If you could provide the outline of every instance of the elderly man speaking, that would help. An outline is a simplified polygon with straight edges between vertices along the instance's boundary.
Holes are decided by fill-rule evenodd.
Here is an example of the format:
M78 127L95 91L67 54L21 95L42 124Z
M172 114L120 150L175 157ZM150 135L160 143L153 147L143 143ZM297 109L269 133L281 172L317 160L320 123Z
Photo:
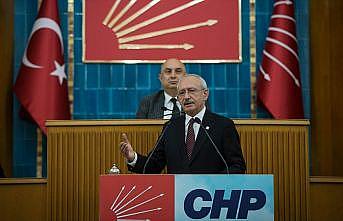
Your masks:
M177 86L177 94L178 100L181 104L185 114L171 120L166 123L155 147L147 157L135 152L126 134L122 134L122 141L120 144L121 152L127 160L128 166L130 171L138 173L160 173L167 165L167 173L174 174L206 174L229 173L245 173L246 167L242 152L240 145L239 136L232 120L218 115L207 110L205 104L209 95L209 91L206 83L204 79L197 75L190 74L181 78Z

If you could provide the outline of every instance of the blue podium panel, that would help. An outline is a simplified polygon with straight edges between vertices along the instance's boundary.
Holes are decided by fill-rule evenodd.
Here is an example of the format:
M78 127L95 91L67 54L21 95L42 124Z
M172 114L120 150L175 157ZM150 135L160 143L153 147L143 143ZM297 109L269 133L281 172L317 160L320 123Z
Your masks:
M274 204L273 175L175 175L175 220L179 221L192 220L236 220L265 221L274 220Z

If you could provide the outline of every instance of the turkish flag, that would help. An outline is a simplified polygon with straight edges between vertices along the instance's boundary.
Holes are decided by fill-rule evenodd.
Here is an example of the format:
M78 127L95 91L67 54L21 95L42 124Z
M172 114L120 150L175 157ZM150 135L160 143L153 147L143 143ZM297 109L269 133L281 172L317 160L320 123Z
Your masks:
M70 110L68 98L67 83L64 60L63 56L64 52L62 35L59 22L58 7L56 0L43 0L39 12L38 16L33 26L31 34L28 41L27 47L25 50L18 76L14 86L14 91L18 98L23 108L37 124L46 135L45 120L55 120L70 119Z
M300 79L299 62L296 32L296 22L294 16L294 2L290 0L276 0L274 3L274 7L263 52L262 62L260 66L257 84L257 91L258 101L271 113L274 118L279 119L304 118L301 84Z

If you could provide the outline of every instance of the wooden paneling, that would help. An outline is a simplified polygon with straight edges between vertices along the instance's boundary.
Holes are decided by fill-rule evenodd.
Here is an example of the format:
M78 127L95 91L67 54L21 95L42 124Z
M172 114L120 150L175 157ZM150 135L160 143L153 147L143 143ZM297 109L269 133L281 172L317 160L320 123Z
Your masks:
M12 76L13 68L12 70L13 62L12 64L13 56L13 1L1 0L0 3L0 65L1 69L0 76L0 120L0 163L4 169L6 176L11 176L12 160L12 116Z
M46 179L0 179L0 219L4 221L46 221L46 201Z
M127 168L123 158L118 147L120 140L121 133L126 133L137 150L144 153L153 145L161 129L163 121L155 121L151 124L148 122L140 121L119 121L115 122L97 121L75 121L75 125L48 127L48 198L51 199L48 203L48 216L49 220L78 220L82 221L93 220L97 220L98 216L98 180L100 174L105 174L115 161L123 173L128 173ZM70 120L69 123L74 124Z
M308 220L307 204L308 184L308 178L309 174L308 167L308 130L307 126L291 125L237 125L241 140L241 144L247 164L247 173L258 174L274 174L274 179L275 215L275 220Z
M310 177L310 203L311 221L321 221L325 220L336 221L341 221L343 216L343 205L342 201L343 191L343 177Z
M343 165L340 160L343 159L343 114L343 99L342 95L343 83L343 55L342 57L343 45L342 39L343 31L343 1L339 0L312 0L310 3L310 11L311 65L311 113L312 117L311 122L311 151L312 175L335 176L343 176Z
M99 175L105 173L115 161L124 174L127 170L124 160L119 151L120 136L123 132L127 133L134 148L141 153L146 153L154 144L163 125L163 121L157 120L146 121L142 120L120 120L116 121L62 121L48 122L48 220L98 220L98 183ZM274 174L275 190L275 220L297 220L301 221L308 220L308 122L304 121L274 121L252 120L235 120L241 139L243 152L247 163L248 173L259 174Z
M343 58L342 54L343 50L343 43L342 39L343 33L343 1L335 0L334 1L330 0L330 34L330 51L331 55L330 66L331 66L330 73L332 76L332 83L330 88L332 97L332 109L330 110L332 113L332 137L333 139L332 144L333 152L332 150L333 158L332 156L333 168L333 173L327 175L343 176L343 166L342 162L343 156L343 113L343 95L342 97L343 89Z

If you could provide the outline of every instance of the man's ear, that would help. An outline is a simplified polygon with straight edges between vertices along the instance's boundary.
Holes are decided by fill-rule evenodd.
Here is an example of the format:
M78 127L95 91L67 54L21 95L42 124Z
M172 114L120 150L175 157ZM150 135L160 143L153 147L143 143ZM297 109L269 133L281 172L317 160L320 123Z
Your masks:
M204 101L208 100L209 95L209 91L210 90L207 89L203 90L204 96Z

